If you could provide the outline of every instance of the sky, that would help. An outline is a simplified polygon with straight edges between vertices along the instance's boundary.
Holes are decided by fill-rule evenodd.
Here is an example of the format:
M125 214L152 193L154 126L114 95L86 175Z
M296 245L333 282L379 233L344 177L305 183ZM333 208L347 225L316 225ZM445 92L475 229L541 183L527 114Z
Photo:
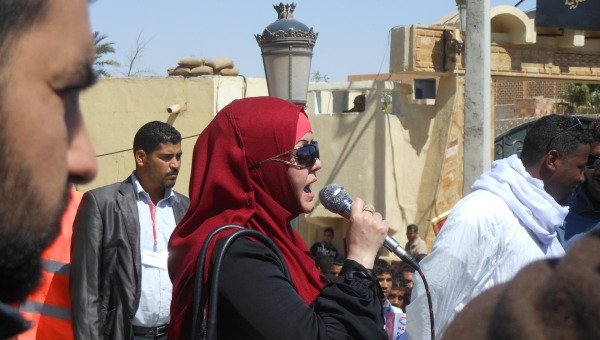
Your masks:
M260 49L254 35L263 33L263 29L278 18L273 6L278 1L252 0L219 0L213 1L183 0L97 0L89 4L92 30L108 36L105 41L114 43L116 52L107 56L121 63L121 68L106 68L114 76L123 76L127 74L128 59L136 49L136 41L145 42L145 47L135 63L134 71L142 71L144 76L166 76L168 68L175 67L180 59L191 56L207 58L226 57L232 58L241 75L248 77L265 78ZM455 0L381 0L377 1L335 0L308 0L295 2L294 18L319 33L313 52L311 72L317 71L331 82L345 82L350 75L388 73L389 69L389 53L390 31L393 27L417 24L427 25L456 10ZM490 0L491 6L506 5L514 6L520 0ZM525 11L535 8L536 0L524 0L518 8Z

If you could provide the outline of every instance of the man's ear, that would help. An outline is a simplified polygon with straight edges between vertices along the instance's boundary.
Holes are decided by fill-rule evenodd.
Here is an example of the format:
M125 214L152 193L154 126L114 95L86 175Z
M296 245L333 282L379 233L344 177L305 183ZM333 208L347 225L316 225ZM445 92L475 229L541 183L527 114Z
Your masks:
M140 149L136 151L134 155L135 157L136 166L138 166L140 167L144 165L146 161L147 158L145 152L141 149Z
M559 161L560 157L559 152L555 150L551 150L545 155L544 160L544 167L545 167L550 171L555 172L558 166L557 162Z

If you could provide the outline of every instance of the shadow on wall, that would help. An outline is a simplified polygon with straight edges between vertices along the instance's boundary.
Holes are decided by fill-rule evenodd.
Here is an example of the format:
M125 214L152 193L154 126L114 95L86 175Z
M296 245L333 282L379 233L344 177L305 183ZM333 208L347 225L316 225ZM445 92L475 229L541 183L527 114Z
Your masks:
M409 135L409 142L418 155L420 155L423 148L429 139L429 131L432 123L436 115L435 107L432 107L414 104L409 104L407 110L408 113L398 118L404 130L408 131ZM410 106L414 106L412 110Z

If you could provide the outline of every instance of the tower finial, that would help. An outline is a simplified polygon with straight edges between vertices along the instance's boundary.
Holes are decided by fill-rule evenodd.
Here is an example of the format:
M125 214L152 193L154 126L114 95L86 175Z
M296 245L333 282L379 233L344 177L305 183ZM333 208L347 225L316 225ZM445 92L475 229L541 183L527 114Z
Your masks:
M278 19L293 19L293 12L297 4L293 3L289 4L283 4L282 2L277 5L273 5L274 9L277 11L278 15Z

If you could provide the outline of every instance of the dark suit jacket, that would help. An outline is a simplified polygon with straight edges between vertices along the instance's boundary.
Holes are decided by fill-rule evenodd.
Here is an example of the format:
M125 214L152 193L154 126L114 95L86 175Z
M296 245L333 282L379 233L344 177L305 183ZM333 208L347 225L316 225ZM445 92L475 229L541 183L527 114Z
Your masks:
M70 289L72 301L72 320L75 338L88 340L101 339L132 339L133 335L131 321L135 314L139 305L141 286L141 265L139 223L139 217L134 189L130 175L127 180L85 192L75 220L72 239ZM189 199L176 192L173 210L176 222L180 221L189 207Z

